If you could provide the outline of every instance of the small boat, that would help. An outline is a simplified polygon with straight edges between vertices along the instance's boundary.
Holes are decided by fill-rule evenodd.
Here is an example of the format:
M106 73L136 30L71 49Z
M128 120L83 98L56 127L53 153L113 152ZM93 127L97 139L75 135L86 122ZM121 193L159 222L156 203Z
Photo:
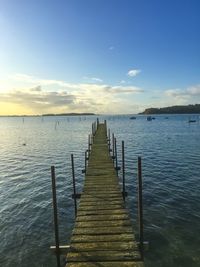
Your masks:
M197 121L195 120L190 119L188 122L189 123L195 123Z
M137 118L133 116L134 117L130 117L130 119L135 120Z
M147 121L152 121L152 117L150 116L148 116L147 119Z

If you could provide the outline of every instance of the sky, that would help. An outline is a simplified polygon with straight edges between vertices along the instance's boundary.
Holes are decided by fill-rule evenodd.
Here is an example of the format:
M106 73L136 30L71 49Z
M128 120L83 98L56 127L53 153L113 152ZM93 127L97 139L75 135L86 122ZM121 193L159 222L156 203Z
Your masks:
M200 0L194 0L37 0L0 0L0 115L38 115L48 113L89 112L108 114L134 114L140 112L149 107L162 107L175 105L200 104Z

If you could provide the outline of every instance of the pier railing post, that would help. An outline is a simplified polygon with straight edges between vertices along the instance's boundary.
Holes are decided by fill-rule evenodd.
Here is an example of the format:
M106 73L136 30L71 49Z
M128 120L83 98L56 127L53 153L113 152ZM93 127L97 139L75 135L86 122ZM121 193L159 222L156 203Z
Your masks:
M114 138L114 142L115 152L115 164L116 166L115 167L117 175L118 177L118 169L119 171L118 167L118 163L117 150L117 143L116 138Z
M89 158L90 152L91 140L90 141L91 137L90 139L90 133L88 136L88 156Z
M123 187L123 199L125 202L125 162L124 147L124 141L122 141L122 173Z
M88 157L87 150L85 152L85 173L86 175L87 163Z
M74 163L74 159L73 154L71 154L71 158L72 172L73 187L74 201L75 216L76 218L77 212L77 207L76 192L76 187L75 176Z
M112 156L113 161L114 163L115 155L115 141L114 132L112 135L112 153L113 151Z
M92 123L92 136L94 136L94 123Z
M57 266L58 267L60 267L60 258L59 241L59 233L58 222L57 209L57 205L56 190L55 167L53 166L51 166L51 170L52 186L53 203L54 218L54 222L55 236L56 250Z
M108 121L104 120L105 128L107 134L107 122Z
M143 261L144 257L144 244L143 227L143 207L142 190L142 172L141 157L138 157L138 207L139 225L139 240L140 246L141 258Z
M108 131L108 142L109 152L111 152L111 142L110 129Z

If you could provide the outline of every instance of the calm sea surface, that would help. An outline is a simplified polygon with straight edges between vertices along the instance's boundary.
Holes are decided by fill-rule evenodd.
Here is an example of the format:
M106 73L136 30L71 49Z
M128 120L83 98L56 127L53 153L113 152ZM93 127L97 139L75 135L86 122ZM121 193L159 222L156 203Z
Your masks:
M56 266L54 257L48 248L54 244L50 166L55 164L56 170L59 212L60 237L62 244L68 244L73 226L74 220L74 209L71 197L72 191L70 153L74 153L78 192L82 190L83 176L81 172L84 166L84 152L87 148L88 135L91 131L91 124L97 117L80 117L33 117L0 118L0 256L0 266L9 267L51 267ZM127 204L135 229L137 229L136 188L137 168L137 157L142 155L144 196L145 239L150 243L145 259L147 267L195 267L200 266L200 122L188 123L189 115L174 116L156 116L155 120L148 122L145 116L138 116L136 120L130 120L128 116L100 116L100 120L107 119L108 126L116 135L118 142L119 159L121 158L120 153L121 140L125 140L126 158L126 173L128 197ZM195 115L190 117L197 119Z

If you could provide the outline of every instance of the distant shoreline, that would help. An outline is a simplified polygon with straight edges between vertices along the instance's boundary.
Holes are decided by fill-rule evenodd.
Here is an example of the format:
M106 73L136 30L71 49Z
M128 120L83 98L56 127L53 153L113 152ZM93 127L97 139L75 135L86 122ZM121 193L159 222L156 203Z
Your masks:
M38 117L53 116L89 116L98 115L94 113L62 113L60 114L49 114L33 115L0 115L0 117Z
M145 111L138 114L142 115L146 115L167 114L200 114L200 104L196 104L194 105L177 106L173 106L161 108L151 108L145 109Z

